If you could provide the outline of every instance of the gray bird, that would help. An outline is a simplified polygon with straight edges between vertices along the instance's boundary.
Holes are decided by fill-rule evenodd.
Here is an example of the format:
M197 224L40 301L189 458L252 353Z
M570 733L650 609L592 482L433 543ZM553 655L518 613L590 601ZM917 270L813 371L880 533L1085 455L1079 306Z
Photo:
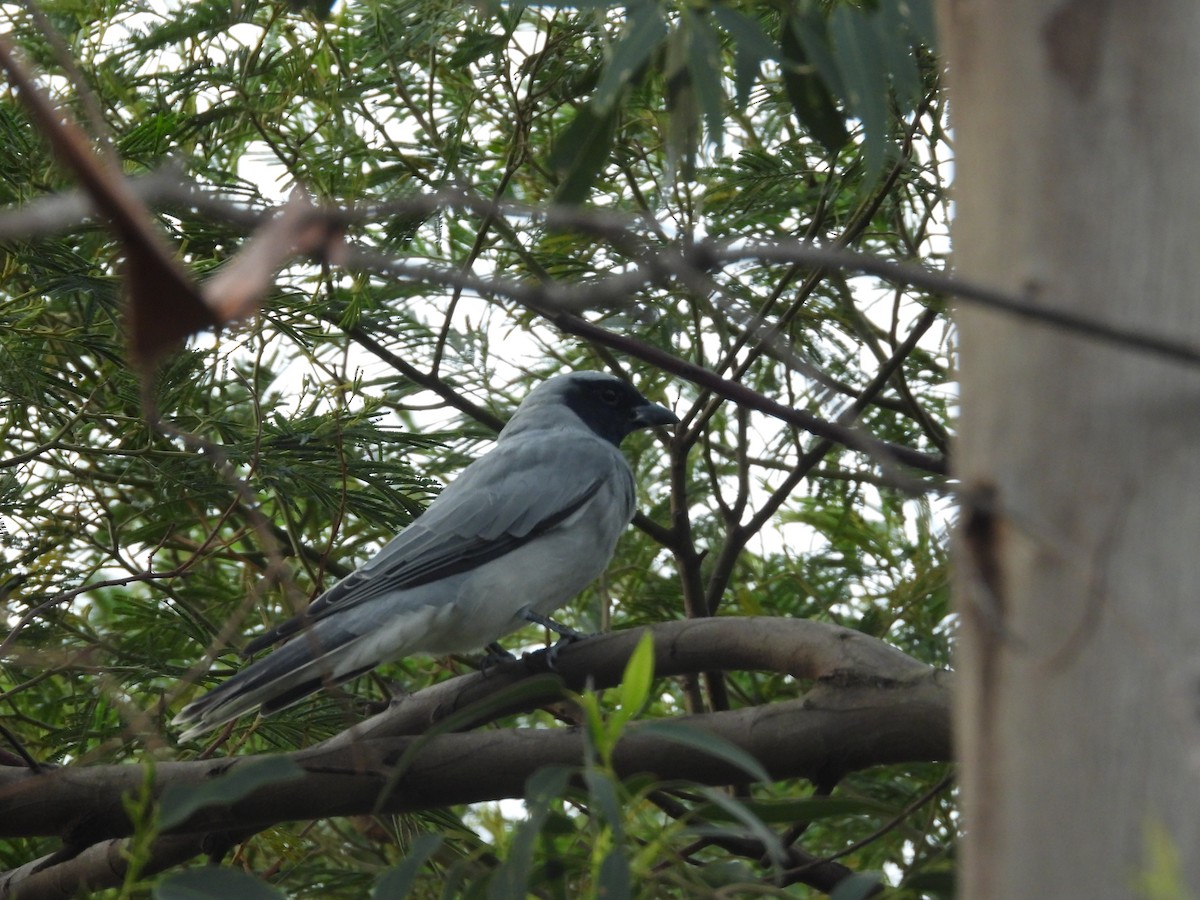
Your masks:
M555 627L546 617L602 574L635 510L635 486L631 469L619 449L620 442L636 429L679 422L675 415L614 376L595 372L579 372L546 380L527 396L499 435L494 449L468 466L420 516L363 565L314 600L304 613L250 642L245 654L294 638L185 707L173 723L189 726L180 738L186 741L257 708L267 716L324 687L345 682L385 662L417 653L442 655L479 649L531 622Z

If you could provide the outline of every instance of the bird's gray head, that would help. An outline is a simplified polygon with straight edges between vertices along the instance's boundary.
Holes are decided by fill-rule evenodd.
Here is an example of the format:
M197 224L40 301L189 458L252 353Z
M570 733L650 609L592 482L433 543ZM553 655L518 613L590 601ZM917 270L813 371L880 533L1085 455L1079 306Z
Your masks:
M641 428L678 423L678 419L670 410L649 401L628 383L605 373L584 371L547 379L529 394L501 433L502 437L539 427L554 428L572 422L581 423L602 438L618 446L627 435Z

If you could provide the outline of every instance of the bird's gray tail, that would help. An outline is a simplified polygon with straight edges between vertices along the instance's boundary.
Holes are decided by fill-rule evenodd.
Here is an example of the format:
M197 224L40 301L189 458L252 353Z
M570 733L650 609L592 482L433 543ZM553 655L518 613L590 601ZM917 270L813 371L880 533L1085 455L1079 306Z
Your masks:
M339 673L338 663L353 647L354 641L363 636L346 633L338 635L318 634L317 630L309 630L260 660L256 661L188 705L174 719L172 724L189 726L180 737L180 741L188 741L257 708L264 716L281 710L322 688L344 683L374 667L370 665Z

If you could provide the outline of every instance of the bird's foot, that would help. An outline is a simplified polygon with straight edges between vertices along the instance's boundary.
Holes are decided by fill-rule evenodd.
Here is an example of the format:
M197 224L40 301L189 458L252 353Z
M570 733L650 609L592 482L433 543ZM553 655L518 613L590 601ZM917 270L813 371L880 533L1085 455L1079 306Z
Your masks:
M570 634L562 634L560 638L545 651L545 662L548 669L552 672L558 673L557 662L561 648L593 636L580 633L570 629Z
M548 630L557 634L568 643L585 639L594 635L582 633L531 610L525 610L522 614L522 618L529 622L540 625Z
M522 614L525 620L538 624L560 636L551 647L533 654L526 654L527 663L532 663L535 658L551 672L557 672L557 662L559 654L562 648L568 645L595 636L591 634L582 633L528 609Z
M488 652L480 661L479 665L481 674L487 675L490 670L507 662L517 659L512 653L506 650L496 641L486 646Z

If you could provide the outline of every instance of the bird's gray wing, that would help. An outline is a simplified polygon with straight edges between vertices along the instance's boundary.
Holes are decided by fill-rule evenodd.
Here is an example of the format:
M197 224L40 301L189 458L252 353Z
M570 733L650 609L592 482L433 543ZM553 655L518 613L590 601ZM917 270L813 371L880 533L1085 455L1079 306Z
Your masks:
M370 560L312 602L304 613L250 642L242 653L248 655L275 643L326 616L386 594L423 585L474 568L506 554L566 520L588 502L625 461L615 449L590 435L564 432L534 440L513 439L472 463L419 517Z

